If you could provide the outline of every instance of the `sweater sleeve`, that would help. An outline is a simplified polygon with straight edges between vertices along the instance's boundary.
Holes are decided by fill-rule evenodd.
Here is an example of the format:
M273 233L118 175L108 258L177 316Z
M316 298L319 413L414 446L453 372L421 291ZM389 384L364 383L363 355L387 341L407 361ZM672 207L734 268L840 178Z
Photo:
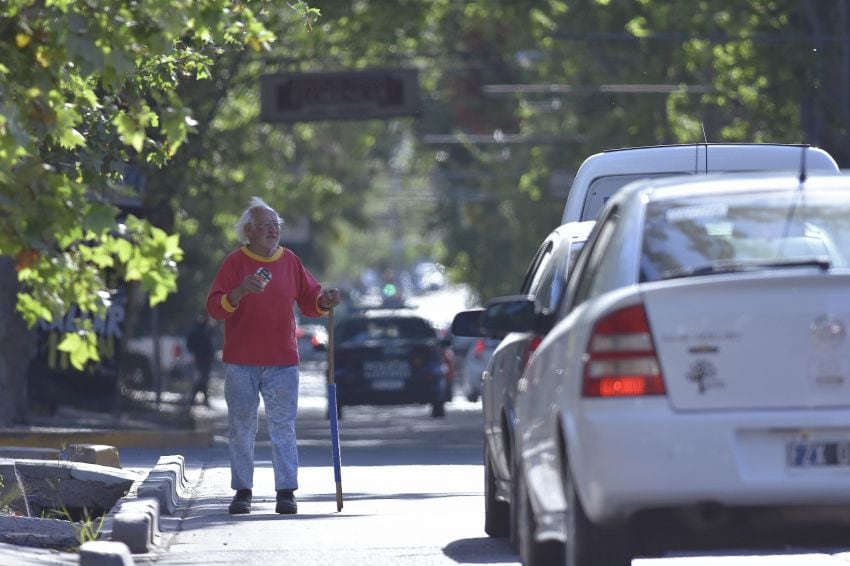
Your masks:
M319 308L318 300L322 293L322 286L302 263L299 258L298 265L299 287L300 291L297 298L297 302L301 311L305 316L312 317L319 317L327 314L328 310Z
M235 263L232 256L228 256L224 261L218 271L215 277L207 297L206 304L207 311L212 318L216 320L224 320L233 314L236 310L238 306L231 305L227 298L228 293L239 285L239 276L235 268Z

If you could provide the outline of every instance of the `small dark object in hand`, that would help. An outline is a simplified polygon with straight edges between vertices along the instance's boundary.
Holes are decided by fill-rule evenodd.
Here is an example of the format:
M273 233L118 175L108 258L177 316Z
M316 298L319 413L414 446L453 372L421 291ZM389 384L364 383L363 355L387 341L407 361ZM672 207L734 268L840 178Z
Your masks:
M263 278L266 284L271 280L272 276L271 272L268 269L261 267L257 269L256 274Z

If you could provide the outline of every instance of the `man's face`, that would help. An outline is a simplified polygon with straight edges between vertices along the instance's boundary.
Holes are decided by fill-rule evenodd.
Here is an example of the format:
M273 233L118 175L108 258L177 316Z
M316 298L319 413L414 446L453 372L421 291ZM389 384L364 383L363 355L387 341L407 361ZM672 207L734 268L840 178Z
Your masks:
M272 210L268 209L255 209L252 214L252 222L245 229L251 243L270 250L275 248L278 244L280 239L280 227L278 215Z

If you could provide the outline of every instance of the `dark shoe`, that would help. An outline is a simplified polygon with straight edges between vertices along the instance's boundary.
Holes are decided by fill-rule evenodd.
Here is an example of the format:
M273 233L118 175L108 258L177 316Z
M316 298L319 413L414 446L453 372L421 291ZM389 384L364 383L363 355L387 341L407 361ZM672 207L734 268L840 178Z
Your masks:
M297 514L297 505L293 491L294 490L278 490L276 498L276 513L281 514Z
M238 514L248 514L250 513L252 498L252 491L249 489L239 489L236 493L229 507L229 513L233 515Z

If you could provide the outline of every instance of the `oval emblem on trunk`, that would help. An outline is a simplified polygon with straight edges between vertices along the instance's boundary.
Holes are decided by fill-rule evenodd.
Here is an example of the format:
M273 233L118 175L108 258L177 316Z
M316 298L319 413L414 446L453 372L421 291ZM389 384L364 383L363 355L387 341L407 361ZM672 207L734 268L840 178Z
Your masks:
M829 347L837 347L843 343L846 332L844 323L840 320L829 315L821 315L810 324L810 331L813 339L816 344Z

